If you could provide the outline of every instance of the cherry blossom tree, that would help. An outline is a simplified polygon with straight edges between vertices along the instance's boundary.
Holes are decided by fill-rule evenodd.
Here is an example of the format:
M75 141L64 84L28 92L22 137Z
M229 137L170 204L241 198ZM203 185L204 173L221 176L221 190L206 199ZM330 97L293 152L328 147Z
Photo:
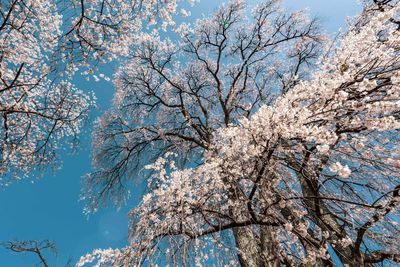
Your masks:
M88 77L93 74L98 64L122 57L136 34L143 26L153 23L160 22L163 28L173 24L172 17L176 10L176 2L172 0L164 1L103 0L95 1L79 0L63 1L41 0L0 0L0 176L0 185L7 185L13 180L22 178L31 171L44 168L57 161L57 151L67 143L74 144L87 117L89 109L94 105L94 97L76 88L72 82L73 75L79 70Z
M92 104L90 97L74 87L69 80L62 80L55 82L48 77L52 70L52 66L49 59L58 45L58 39L61 33L61 16L57 13L54 1L14 1L1 1L0 6L1 15L0 28L0 111L1 118L0 136L0 165L1 185L8 185L11 180L18 179L33 169L47 165L55 161L55 152L60 145L59 140L69 137L71 141L75 138L87 116L87 111Z
M399 238L400 166L399 136L400 86L400 36L398 19L400 4L397 0L366 1L362 14L350 24L348 30L336 43L328 45L315 68L309 66L318 54L321 37L313 20L308 20L299 13L287 14L277 7L277 1L266 1L253 10L251 21L244 16L244 2L234 1L221 8L211 17L198 21L194 27L180 27L181 39L177 42L154 35L145 35L134 51L129 63L116 74L115 107L101 118L94 133L95 163L99 170L88 177L90 203L94 209L108 196L118 200L123 183L145 162L150 175L148 182L149 193L144 196L139 206L131 211L130 245L122 249L97 250L80 259L79 266L93 261L114 266L136 266L144 264L204 265L279 266L332 266L333 253L347 266L371 266L379 264L400 262Z
M276 1L268 1L253 10L252 18L247 18L244 14L245 6L242 1L236 1L220 9L210 18L199 20L194 27L184 24L177 29L178 37L174 40L161 38L157 33L145 34L131 46L132 50L126 64L117 71L115 81L116 90L113 108L100 118L93 132L94 162L97 171L88 176L88 185L84 190L95 208L110 197L116 202L124 199L123 191L126 179L130 179L140 167L169 151L179 152L184 162L194 162L202 158L202 154L209 149L214 133L218 128L236 124L241 116L248 117L263 104L270 103L275 96L287 91L297 83L299 79L307 77L307 70L314 62L320 50L321 35L316 21L308 19L303 12L287 13L283 12Z

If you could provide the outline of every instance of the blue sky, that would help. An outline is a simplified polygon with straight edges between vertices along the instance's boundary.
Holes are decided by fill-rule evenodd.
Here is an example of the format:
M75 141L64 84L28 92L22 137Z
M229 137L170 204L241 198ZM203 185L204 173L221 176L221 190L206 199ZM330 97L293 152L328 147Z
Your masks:
M54 174L50 173L39 179L32 173L31 179L14 184L4 190L0 190L0 241L17 239L21 240L34 239L38 240L47 239L54 241L57 245L58 253L57 258L50 258L51 266L64 266L70 257L75 262L80 256L96 248L120 247L126 245L127 229L127 213L131 207L124 207L117 211L112 208L103 209L88 218L82 213L84 203L78 201L80 192L81 177L90 171L90 125L82 137L82 146L75 155L65 152L61 157L63 161L62 169L58 170ZM355 0L284 0L285 6L291 10L308 8L311 14L319 18L327 33L334 33L345 26L345 18L359 13L360 7ZM100 109L92 114L93 119L108 107L111 101L113 92L112 84L104 82L94 83L76 79L76 85L84 90L94 90L98 98ZM32 266L39 261L28 254L16 254L7 250L0 248L0 266L15 267ZM219 0L203 0L190 10L193 15L187 19L190 21L208 15L223 1ZM143 192L143 188L139 187L133 190L133 196L130 202L136 204ZM251 0L250 4L257 3L257 0ZM106 72L112 72L110 66Z

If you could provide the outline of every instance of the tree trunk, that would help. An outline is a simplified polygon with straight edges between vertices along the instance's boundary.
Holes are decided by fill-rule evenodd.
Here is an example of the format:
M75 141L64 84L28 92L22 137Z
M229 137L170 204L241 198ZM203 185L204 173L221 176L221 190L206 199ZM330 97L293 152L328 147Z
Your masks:
M279 251L277 240L272 226L260 226L261 255L264 263L263 267L264 266L272 267L276 267L280 266L280 262Z
M261 259L259 241L257 237L250 227L242 227L234 228L233 232L235 240L236 247L239 261L242 267L249 267L262 266Z
M239 261L242 267L276 267L280 266L279 251L277 246L276 239L273 233L271 226L262 226L257 230L260 232L258 236L252 227L246 226L248 227L238 227L233 230Z

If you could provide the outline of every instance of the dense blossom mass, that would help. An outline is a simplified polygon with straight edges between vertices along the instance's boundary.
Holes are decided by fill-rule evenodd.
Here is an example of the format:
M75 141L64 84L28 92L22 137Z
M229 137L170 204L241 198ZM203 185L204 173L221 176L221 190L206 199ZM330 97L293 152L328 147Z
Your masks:
M352 22L347 32L334 44L321 51L320 44L323 39L313 21L298 13L287 14L277 6L279 1L267 1L254 8L252 21L244 16L245 6L242 1L236 0L221 8L211 17L198 21L194 27L182 25L180 29L181 41L162 40L158 35L144 35L133 52L128 64L117 73L115 82L117 89L114 109L101 118L95 132L95 164L101 170L88 176L88 183L97 186L91 192L90 204L95 208L105 195L119 194L124 178L139 165L143 151L155 151L152 155L159 158L145 168L150 172L149 192L131 213L130 245L119 250L97 250L81 259L79 265L94 261L115 266L135 266L143 264L206 265L231 266L332 266L333 252L343 264L354 266L371 266L375 264L400 262L399 238L400 166L399 136L400 86L400 37L398 17L400 4L391 0L367 2L361 15ZM318 52L322 52L317 67L307 75ZM197 164L181 164L182 159L199 159Z
M82 74L92 75L99 62L107 62L125 54L130 41L143 25L143 20L162 21L163 28L173 23L172 16L176 11L176 1L143 1L122 0L108 1L104 0L94 1L10 0L0 1L0 176L0 185L8 185L14 178L19 179L29 171L48 166L56 160L56 151L61 147L61 143L74 143L87 117L89 108L94 105L94 97L78 89L71 83L73 74L82 67Z

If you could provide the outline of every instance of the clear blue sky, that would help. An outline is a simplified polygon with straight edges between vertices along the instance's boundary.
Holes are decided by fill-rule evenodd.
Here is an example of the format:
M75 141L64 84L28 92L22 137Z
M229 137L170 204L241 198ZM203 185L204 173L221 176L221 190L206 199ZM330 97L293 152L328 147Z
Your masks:
M127 229L127 213L130 207L123 207L119 212L112 209L103 209L88 218L82 213L84 203L78 202L80 191L81 177L90 171L90 125L87 130L82 136L82 145L77 154L71 156L67 153L62 155L63 165L61 169L38 180L32 175L34 182L24 181L14 184L5 190L0 190L0 241L17 239L21 240L32 239L40 240L47 239L54 241L59 249L57 258L51 258L52 266L64 266L70 256L76 262L80 256L96 248L120 247L126 245ZM345 18L357 14L360 9L355 0L284 0L285 6L292 10L308 8L311 14L319 18L327 33L334 33L341 27L345 27ZM112 98L113 88L111 83L100 82L96 83L77 80L76 85L85 90L95 90L102 111L107 108ZM16 254L7 250L0 248L0 266L13 267L35 266L38 260L27 254ZM201 2L191 9L192 16L188 18L189 21L211 13L223 0L201 0ZM133 191L132 203L136 203L144 191L140 187ZM257 0L250 0L250 4L257 3ZM93 114L92 118L98 115L101 110Z

